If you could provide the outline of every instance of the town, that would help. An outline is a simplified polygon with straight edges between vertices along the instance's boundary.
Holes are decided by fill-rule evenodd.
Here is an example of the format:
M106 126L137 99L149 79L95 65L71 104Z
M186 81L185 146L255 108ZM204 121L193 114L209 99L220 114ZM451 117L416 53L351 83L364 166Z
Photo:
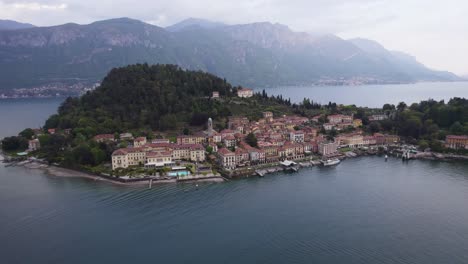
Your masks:
M379 150L385 150L389 147L400 148L400 137L393 134L372 133L364 132L362 119L354 118L354 114L321 114L309 118L297 115L286 115L276 116L270 111L264 111L261 118L255 121L243 116L230 116L221 131L215 131L212 118L207 119L205 129L173 137L165 137L156 131L153 137L135 136L130 133L97 134L92 139L98 143L112 143L117 146L123 146L112 152L110 170L113 175L123 179L151 177L162 178L175 177L179 179L192 180L223 176L228 177L257 174L263 176L268 169L293 166L297 164L322 165L336 165L343 158L356 156L356 152L375 153ZM445 148L456 149L468 149L468 135L446 135ZM237 91L238 98L251 98L254 94L252 89L244 88ZM369 122L387 120L390 115L381 113L368 116ZM39 138L29 140L28 152L37 150L41 148ZM48 134L62 133L69 134L71 130L57 131L53 129L47 129ZM214 101L220 97L219 92L214 91L211 97ZM42 133L37 128L36 133Z
M222 128L218 132L214 127L214 121L211 117L206 120L206 125L194 131L186 131L182 134L170 135L155 130L150 137L133 134L129 132L121 133L97 134L91 140L98 144L111 146L112 152L109 162L103 162L105 169L96 174L123 180L148 179L166 179L193 180L213 178L222 176L227 177L258 175L262 176L266 173L306 166L318 165L329 166L339 164L340 160L363 154L387 153L389 149L402 149L405 144L400 142L400 137L394 134L371 132L363 126L363 121L352 113L319 114L310 118L298 115L276 115L271 111L263 111L260 119L250 120L245 116L228 116L226 123L218 124ZM45 131L38 129L32 129L33 136L28 142L27 152L19 152L17 156L28 155L42 148L39 138L43 132L50 135L71 135L72 129L62 129L50 128ZM445 148L457 150L468 149L468 135L447 135L444 144ZM368 122L380 122L391 118L391 113L375 112L367 117ZM237 98L248 99L254 96L253 89L244 88L237 90ZM410 158L416 148L412 147L406 151L398 152L404 157ZM219 100L221 96L219 92L213 91L209 100Z

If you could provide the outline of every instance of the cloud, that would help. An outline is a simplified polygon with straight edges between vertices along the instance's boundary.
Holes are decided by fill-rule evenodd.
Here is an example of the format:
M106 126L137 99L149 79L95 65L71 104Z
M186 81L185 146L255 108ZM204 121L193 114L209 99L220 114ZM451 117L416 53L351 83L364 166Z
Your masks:
M11 4L14 9L24 9L37 11L46 10L62 10L67 8L67 4L63 3L54 5L42 4L35 2L32 2L28 3L15 3Z

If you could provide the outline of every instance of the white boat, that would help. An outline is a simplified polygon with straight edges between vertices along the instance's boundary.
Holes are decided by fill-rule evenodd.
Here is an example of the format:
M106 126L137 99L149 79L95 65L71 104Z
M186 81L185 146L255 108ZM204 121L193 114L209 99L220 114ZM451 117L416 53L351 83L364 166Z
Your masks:
M323 160L321 161L324 166L333 166L339 164L341 161L338 159L329 159L327 160Z

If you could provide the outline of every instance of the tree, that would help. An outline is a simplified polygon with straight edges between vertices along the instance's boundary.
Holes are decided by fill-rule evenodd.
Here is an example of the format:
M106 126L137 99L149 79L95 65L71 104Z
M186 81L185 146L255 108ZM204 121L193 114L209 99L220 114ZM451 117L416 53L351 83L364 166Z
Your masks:
M426 149L429 147L429 143L425 140L420 140L418 143L419 148L424 151Z
M391 104L384 104L383 109L382 107L383 111L391 111L395 110L395 105Z
M369 126L370 133L371 132L373 133L380 132L382 128L381 127L380 123L378 122L372 122Z
M461 124L461 123L457 121L458 122L455 122L451 125L450 130L451 133L456 135L460 135L464 133L464 128Z
M397 106L397 110L400 112L402 112L406 109L407 105L403 102L400 102Z
M208 154L212 154L213 152L213 147L212 146L208 146L206 147L206 151Z
M26 139L31 140L34 135L34 131L30 128L26 128L28 129L25 129L19 133L20 136L25 138Z
M250 145L251 147L255 147L259 146L257 144L257 139L255 135L256 134L250 133L246 136L245 140L246 142L246 143Z
M2 149L5 151L22 151L28 148L28 143L26 139L22 137L13 136L11 137L7 137L2 140Z

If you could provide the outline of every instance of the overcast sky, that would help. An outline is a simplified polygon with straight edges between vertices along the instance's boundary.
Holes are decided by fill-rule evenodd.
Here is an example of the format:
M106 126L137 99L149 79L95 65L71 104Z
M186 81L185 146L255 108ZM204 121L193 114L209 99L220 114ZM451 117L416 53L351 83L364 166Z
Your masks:
M160 26L167 26L189 17L203 18L232 24L265 21L282 23L297 31L332 33L344 38L362 37L377 40L388 49L399 50L412 54L421 62L434 69L447 70L460 74L468 75L468 0L287 0L237 0L233 1L213 0L143 0L137 1L123 0L0 0L0 18L16 20L42 26L62 24L67 22L88 23L98 20L120 17L129 17L142 20Z

